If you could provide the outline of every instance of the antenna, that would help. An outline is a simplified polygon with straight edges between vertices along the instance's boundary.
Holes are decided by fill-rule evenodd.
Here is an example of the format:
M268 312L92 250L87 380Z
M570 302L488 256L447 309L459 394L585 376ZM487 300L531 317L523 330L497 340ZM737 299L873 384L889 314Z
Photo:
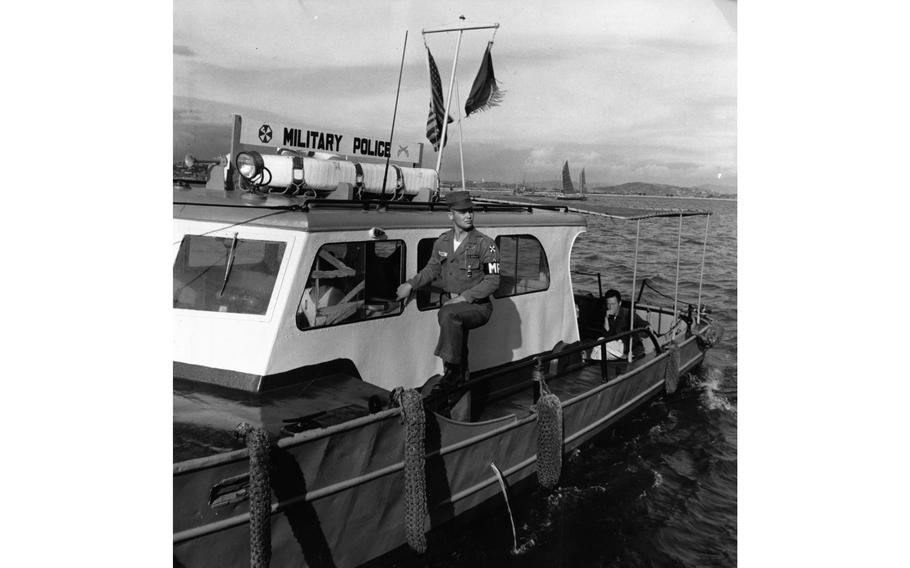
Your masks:
M408 31L406 30L398 80L392 125L389 140L390 147L393 142L395 125L397 114L397 109L399 98L403 67L407 43ZM391 151L388 151L383 178L383 184L380 196L384 196L386 188L389 165L390 161Z

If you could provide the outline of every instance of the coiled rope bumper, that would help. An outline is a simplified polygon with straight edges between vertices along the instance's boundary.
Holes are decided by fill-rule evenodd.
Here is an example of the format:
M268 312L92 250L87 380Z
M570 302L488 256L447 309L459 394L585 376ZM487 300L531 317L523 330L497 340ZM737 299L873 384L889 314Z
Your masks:
M716 322L710 322L708 327L700 332L693 332L701 346L705 348L710 348L717 344L722 338L724 334L724 328Z
M425 553L427 546L426 536L424 530L427 511L427 492L425 463L426 457L425 446L426 419L422 397L417 390L398 387L391 394L393 400L401 409L401 421L405 426L404 449L405 528L407 542L417 553Z
M561 402L557 396L551 392L545 381L542 364L538 363L532 371L532 379L540 384L541 395L536 404L538 433L537 442L537 460L536 464L538 481L544 487L548 489L555 487L560 477L562 464L563 432L563 419Z
M267 433L261 428L254 427L247 423L242 423L235 429L235 435L245 441L249 454L249 484L248 488L250 523L250 568L267 568L270 562L271 548L270 520L271 516L271 492L269 472L270 462L270 441Z

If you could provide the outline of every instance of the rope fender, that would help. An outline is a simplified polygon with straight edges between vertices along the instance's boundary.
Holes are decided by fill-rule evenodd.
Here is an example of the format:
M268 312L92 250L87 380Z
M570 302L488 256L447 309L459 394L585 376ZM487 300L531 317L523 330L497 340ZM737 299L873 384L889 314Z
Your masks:
M548 489L555 487L560 477L562 464L563 426L562 406L558 397L551 392L545 381L542 365L538 364L532 371L532 378L540 384L541 396L537 402L537 460L536 464L538 481L544 487Z
M270 457L270 440L264 429L254 427L244 422L237 426L234 435L245 441L249 454L249 484L248 488L250 521L250 568L267 568L270 562L271 546L270 520L271 516L271 493L269 473Z
M421 554L428 548L424 529L427 512L427 491L425 465L425 443L426 419L422 397L417 390L398 387L392 391L392 399L401 409L401 421L405 426L404 449L405 530L407 542L412 549Z
M670 395L676 392L678 386L679 376L680 354L678 347L675 342L671 342L665 350L668 354L667 361L664 371L664 377L666 393Z
M722 338L724 334L724 329L716 322L711 322L705 330L700 333L694 332L700 345L705 348L710 348L717 344Z

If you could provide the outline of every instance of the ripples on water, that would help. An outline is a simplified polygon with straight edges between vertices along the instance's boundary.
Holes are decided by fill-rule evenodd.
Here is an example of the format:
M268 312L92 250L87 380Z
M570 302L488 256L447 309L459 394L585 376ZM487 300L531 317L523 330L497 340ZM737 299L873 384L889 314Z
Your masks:
M435 566L609 566L613 567L662 566L735 566L737 558L737 380L736 357L737 326L736 201L594 196L594 200L630 207L710 209L715 213L710 217L702 299L726 331L720 344L710 350L698 374L691 374L674 396L653 401L568 457L558 488L551 492L536 489L512 503L518 534L518 554L510 554L512 534L504 508L435 547L424 560ZM636 223L589 217L589 232L579 237L573 251L571 268L602 273L604 289L617 288L626 299L630 296ZM642 220L637 280L647 276L659 290L672 295L675 280L678 219ZM705 227L704 218L683 219L679 298L694 302L698 296L698 282ZM595 277L576 276L575 290L598 291Z

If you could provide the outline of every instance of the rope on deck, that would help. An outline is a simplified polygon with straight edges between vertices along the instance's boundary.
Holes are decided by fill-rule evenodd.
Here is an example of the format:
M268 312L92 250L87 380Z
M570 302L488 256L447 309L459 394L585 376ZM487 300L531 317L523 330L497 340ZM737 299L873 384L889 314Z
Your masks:
M678 347L675 342L670 342L666 348L668 356L666 365L664 371L664 377L666 393L670 395L674 394L678 387L679 376L680 354Z
M548 489L555 487L560 477L562 464L563 432L563 419L561 402L557 396L551 392L545 381L542 363L537 363L532 372L532 379L540 384L541 396L536 404L538 433L537 442L537 460L536 464L538 481L544 487Z
M249 454L249 484L248 488L250 523L250 568L268 568L271 556L271 535L270 531L271 505L271 494L269 470L270 464L270 440L265 430L244 422L237 426L234 435L245 441Z
M428 548L424 529L427 512L427 490L425 464L425 446L426 418L422 397L417 390L398 387L392 391L392 399L401 409L401 419L405 427L404 450L405 529L407 542L412 549L421 554Z

